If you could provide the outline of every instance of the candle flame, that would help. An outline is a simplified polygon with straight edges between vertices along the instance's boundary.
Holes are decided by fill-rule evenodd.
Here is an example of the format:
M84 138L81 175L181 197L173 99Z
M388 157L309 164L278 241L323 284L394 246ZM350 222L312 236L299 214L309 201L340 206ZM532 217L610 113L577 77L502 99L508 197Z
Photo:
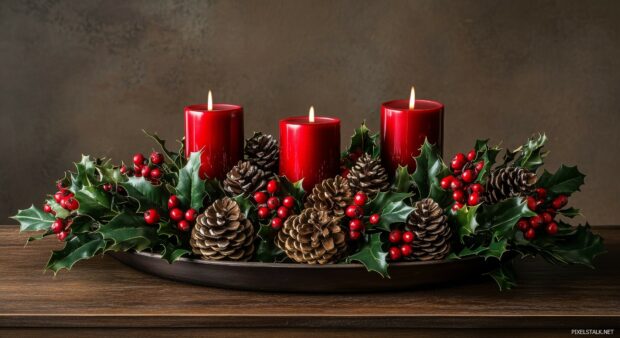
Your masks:
M315 107L311 106L309 112L309 122L315 122L315 117L314 108Z
M411 88L411 91L409 103L409 108L410 110L414 110L415 102L415 90L413 85Z
M208 111L212 111L213 109L213 103L212 94L211 90L209 90L208 95L208 102L207 107L208 105Z

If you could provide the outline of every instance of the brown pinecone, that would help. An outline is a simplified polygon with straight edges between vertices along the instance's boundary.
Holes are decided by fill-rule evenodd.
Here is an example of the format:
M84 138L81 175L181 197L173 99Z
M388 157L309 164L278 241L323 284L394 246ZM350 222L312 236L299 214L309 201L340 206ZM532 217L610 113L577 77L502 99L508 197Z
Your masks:
M253 165L248 161L239 161L237 165L232 168L227 174L223 184L224 190L234 196L239 195L250 195L257 191L265 189L268 180L271 178L272 174L266 173L261 169Z
M190 244L194 253L206 260L223 260L246 261L252 257L255 248L254 244L255 236L254 228L250 221L245 218L236 202L230 198L226 197L217 200L207 208L205 212L197 217L196 223L191 232Z
M326 211L330 215L340 217L344 215L347 206L351 204L352 198L352 193L347 180L341 176L336 176L336 177L323 180L320 184L318 184L313 188L312 192L308 197L305 204L305 208L313 208L318 211Z
M492 171L487 182L485 190L485 202L493 204L511 197L522 196L526 196L532 192L537 179L536 174L529 171L529 170L519 167L507 167Z
M309 208L303 210L300 214L289 217L285 222L283 227L275 239L276 245L285 252L288 257L299 263L316 264L322 264L335 263L345 255L347 250L346 236L339 224L340 217L331 216L326 212Z
M414 234L413 249L412 258L423 261L430 260L440 260L445 258L450 252L450 248L451 230L441 207L435 201L430 198L425 198L415 203L413 207L414 209L408 217L407 224L410 229Z
M274 173L278 171L279 159L279 149L277 141L272 135L255 132L251 138L246 140L246 144L244 150L247 160L264 171Z
M389 186L388 176L379 159L373 159L370 155L366 153L359 158L351 169L347 177L351 188L353 192L362 191L372 198L379 192L388 190Z

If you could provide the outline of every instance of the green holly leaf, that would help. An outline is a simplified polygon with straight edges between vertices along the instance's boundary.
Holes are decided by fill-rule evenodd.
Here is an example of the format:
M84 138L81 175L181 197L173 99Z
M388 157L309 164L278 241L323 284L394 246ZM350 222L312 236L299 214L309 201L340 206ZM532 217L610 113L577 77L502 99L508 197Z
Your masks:
M113 215L111 200L110 196L108 194L94 186L83 186L80 190L75 192L75 197L79 203L78 214L82 215L86 215L96 220L105 217Z
M106 251L126 251L132 249L139 251L149 248L153 248L158 241L157 232L156 228L145 223L143 217L137 214L127 214L123 213L118 215L111 220L107 224L103 224L98 231L105 240L113 242L106 249Z
M71 224L71 232L74 234L78 234L85 233L93 231L93 228L95 224L95 221L90 217L82 215L81 215L72 219Z
M241 212L244 216L246 219L251 217L255 212L255 208L251 201L246 197L242 195L240 195L233 197L233 199L239 205Z
M562 210L560 210L557 212L563 216L570 218L574 218L574 217L582 215L580 211L580 209L577 209L572 207Z
M168 193L162 185L155 185L141 177L130 177L127 181L121 184L121 185L126 191L129 198L138 202L138 212L143 212L152 208L159 209L163 209L167 207L167 203Z
M531 171L534 171L545 163L543 158L547 156L548 152L543 152L542 149L547 140L546 134L540 134L529 139L528 139L527 143L517 149L520 150L520 155L514 162L515 166L522 167Z
M179 172L179 179L176 188L176 194L183 206L187 206L196 210L199 210L203 207L204 199L207 195L205 180L200 178L199 172L201 160L200 159L200 152L195 152L190 154L190 157L187 163Z
M395 192L402 193L406 193L412 190L413 183L412 176L410 175L406 166L402 166L398 165L392 186L391 190Z
M179 259L184 256L191 254L191 251L186 248L176 246L171 243L166 243L162 245L163 249L161 253L163 259L167 261L171 264Z
M71 174L71 183L70 190L74 192L78 191L83 187L93 186L97 184L97 175L96 177L97 170L96 165L94 161L89 158L91 157L83 154L81 161L75 164L77 171Z
M168 222L160 222L157 231L157 235L166 238L170 238L174 237L178 239L179 234L176 227L172 223Z
M68 241L63 249L53 252L47 264L47 268L53 271L56 273L63 268L69 270L78 261L91 258L97 254L102 253L105 247L106 243L102 236L96 233L87 233L74 236Z
M70 214L70 212L62 207L59 203L56 202L54 198L50 198L46 200L46 202L51 208L55 213L54 217L64 219L68 217Z
M451 174L441 158L439 150L435 145L431 145L426 139L423 145L422 144L420 155L415 157L416 165L416 169L412 176L419 193L419 197L422 198L430 197L436 199L443 200L443 196L434 196L434 198L430 196L432 190L436 195L440 194L444 195L448 193L440 188L440 179ZM431 189L434 184L435 189Z
M486 274L493 278L499 287L500 291L509 290L513 288L517 285L516 280L516 274L512 265L512 262L502 263L499 267L492 271Z
M280 262L286 259L286 256L284 252L274 244L274 238L277 234L277 231L273 230L270 225L266 224L260 224L260 227L258 231L258 235L259 239L257 242L257 247L255 255L255 260L262 262Z
M458 232L461 243L463 243L464 237L474 235L479 224L476 218L479 205L474 206L463 206L461 209L457 210L454 216L455 221L458 227Z
M56 235L50 230L48 230L43 233L38 234L34 236L30 236L27 240L27 243L31 243L29 242L40 240L46 237L52 235Z
M368 271L374 271L378 273L383 277L389 277L388 271L388 264L386 258L388 253L382 249L382 242L380 238L381 233L376 233L368 236L368 240L360 249L357 253L351 255L346 259L347 263L355 261L362 263Z
M379 157L380 153L379 146L377 142L379 135L378 133L372 134L370 129L366 125L364 121L359 128L355 129L353 136L351 138L351 143L343 153L342 156L343 158L347 157L349 153L356 153L363 152L371 155L375 159Z
M515 230L515 226L519 219L536 215L536 214L528 208L525 199L518 197L514 197L505 200L493 205L482 205L476 219L480 226L493 232L493 237L499 239L512 238Z
M486 259L491 258L495 258L499 260L508 250L508 239L498 240L493 239L488 245L482 245L476 246L472 248L466 247L464 248L457 254L452 253L448 258L454 259L458 259L470 256L478 256L483 257Z
M584 174L580 172L576 166L570 167L562 165L553 175L546 171L542 174L538 181L538 186L542 187L555 194L561 194L570 195L576 191L580 191L580 187L584 184L585 176Z
M100 183L109 183L117 185L118 184L126 181L127 177L125 175L121 174L120 169L115 167L110 161L107 161L102 164L97 166L97 170L100 175Z
M295 211L303 210L303 203L305 192L302 185L303 179L296 182L290 182L286 176L278 176L277 178L282 196L291 196L295 199L296 205Z
M389 191L385 192L379 192L376 197L365 206L366 211L365 214L370 215L376 213L380 214L380 222L372 227L388 231L390 231L390 225L396 223L404 223L411 212L413 208L405 203L404 201L411 197L412 193L400 193Z
M475 162L484 161L484 165L482 170L479 173L476 179L476 182L485 182L487 177L496 161L497 156L501 150L498 146L492 147L488 147L488 139L484 140L477 140L475 146L476 154L477 154Z
M167 149L165 145L166 141L160 138L156 132L152 134L143 129L142 131L146 136L150 138L157 143L164 157L178 170L183 166L177 166L178 162L178 156L185 157L178 154Z
M51 225L54 222L55 218L53 215L46 213L33 205L29 209L18 210L18 213L14 216L10 217L20 223L20 232L27 231L34 231L47 230Z

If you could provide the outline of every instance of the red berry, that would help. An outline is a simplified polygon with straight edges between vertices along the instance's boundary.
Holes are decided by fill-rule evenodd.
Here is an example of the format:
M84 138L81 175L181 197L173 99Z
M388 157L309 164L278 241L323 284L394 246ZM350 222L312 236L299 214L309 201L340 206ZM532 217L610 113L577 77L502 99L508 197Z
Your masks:
M380 215L376 213L374 214L372 214L369 218L369 223L375 225L379 223L380 219Z
M67 194L67 190L63 190L59 191L54 194L54 198L57 203L60 203Z
M270 209L266 207L260 207L258 210L258 214L259 218L264 219L268 217L270 213Z
M53 210L49 204L44 204L43 209L44 212L47 213L51 213Z
M400 249L402 256L407 257L411 255L413 250L411 246L405 244L400 247Z
M349 226L350 230L355 231L362 231L364 228L364 226L361 220L359 219L352 219L351 221L350 219Z
M79 203L74 197L70 197L63 200L64 204L64 207L68 210L73 211L78 209L79 207Z
M400 230L396 229L390 232L388 238L390 242L395 244L400 243L400 242L402 238L402 233Z
M400 259L402 254L401 255L401 251L398 247L394 246L389 249L390 258L392 261L396 261Z
M349 235L350 239L354 241L358 240L361 236L361 232L359 231L350 230Z
M475 160L476 156L476 152L475 149L473 149L469 151L467 155L467 160L471 162L471 161Z
M120 168L120 173L122 174L126 174L128 173L128 169L127 166L123 164Z
M108 183L107 183L102 186L103 190L107 192L111 192L112 190L112 184Z
M466 162L466 158L464 154L460 153L459 153L455 155L451 162L451 165L452 169L459 170L464 166Z
M474 192L479 193L479 194L484 192L484 187L479 183L475 183L470 186L471 191Z
M276 217L272 219L271 223L271 227L276 230L281 228L283 223L282 219L278 217Z
M528 198L527 196L527 204L528 208L532 211L536 211L536 210L538 206L536 199L533 197L529 196Z
M348 177L349 173L350 173L350 169L345 167L342 167L341 170L340 175L343 177Z
M64 231L62 231L58 233L57 232L56 237L57 237L59 241L63 241L68 237L69 233L70 232Z
M275 180L270 180L267 185L267 190L269 193L274 194L278 189L278 182Z
M479 173L484 167L484 161L480 161L475 164L475 171Z
M177 223L177 228L181 231L186 232L190 230L191 226L189 222L185 220L182 220Z
M446 190L450 188L452 182L455 178L454 177L450 175L443 178L440 183L442 189Z
M345 212L346 216L350 218L360 218L362 215L363 217L363 211L361 207L356 205L350 205L346 208Z
M553 220L553 218L550 213L546 212L545 212L541 214L544 223L547 224L551 223Z
M455 178L451 181L451 182L450 186L452 190L458 190L462 188L463 186L462 182L459 180Z
M537 194L538 199L543 200L546 198L547 194L547 190L544 188L536 188L535 190L536 196Z
M472 192L469 196L467 202L467 203L469 206L473 206L479 204L480 200L479 195L477 192Z
M366 203L368 199L367 195L363 192L357 192L354 197L354 203L359 206L364 206Z
M282 206L278 208L276 213L279 218L286 219L289 215L289 210L287 207L283 206Z
M144 214L144 219L146 223L152 225L158 223L160 218L158 213L156 209L148 209Z
M453 200L458 202L460 203L464 203L465 201L465 195L463 191L464 190L455 190L453 193Z
M138 153L133 156L133 162L135 166L141 167L144 163L145 158L144 158L143 154L139 153Z
M151 178L156 180L161 178L162 177L162 173L160 169L158 168L153 168L150 172L150 176Z
M548 213L553 217L551 218L555 217L556 213L556 210L552 209L553 208L549 208L545 211Z
M455 203L452 207L451 209L455 212L462 208L464 205L462 203L456 202Z
M164 160L163 154L162 154L158 152L152 152L150 156L151 161L153 164L158 165L162 164Z
M276 197L270 197L267 201L267 205L269 208L270 209L274 210L278 208L280 205L280 200Z
M559 195L552 201L552 205L554 209L558 210L565 206L567 204L568 200L566 196L564 195Z
M529 219L530 225L533 229L536 229L542 225L543 225L543 219L541 216L537 215L534 216Z
M464 182L469 183L473 182L476 179L475 174L472 170L468 169L464 171L463 170L462 176L461 176Z
M148 179L150 177L151 169L149 166L143 166L141 170L141 175L146 179Z
M253 197L256 203L261 204L265 203L267 201L268 197L266 193L260 191L255 193L254 193Z
M169 213L170 219L177 222L181 221L184 217L184 212L179 208L173 208Z
M171 195L169 198L167 203L168 209L173 209L179 206L180 202L180 201L176 195Z
M285 196L282 202L282 203L285 207L289 208L289 209L294 207L295 203L295 201L294 197L290 196Z
M525 239L530 240L534 239L536 234L534 229L532 228L531 228L527 230L524 235Z
M63 219L58 218L51 224L50 229L53 233L57 234L63 231L65 224Z
M137 177L141 177L142 175L141 171L143 167L141 166L139 166L135 165L134 168L134 176Z
M185 213L184 217L186 221L190 222L194 222L197 217L197 211L194 209L188 209Z
M407 231L403 233L402 237L402 241L405 243L409 243L413 242L414 238L415 237L413 232L409 231Z
M523 232L527 231L528 228L529 230L529 222L525 219L521 219L517 222L517 226L519 230Z
M553 235L557 234L558 230L558 226L556 222L552 222L548 224L546 228L546 232L550 235Z

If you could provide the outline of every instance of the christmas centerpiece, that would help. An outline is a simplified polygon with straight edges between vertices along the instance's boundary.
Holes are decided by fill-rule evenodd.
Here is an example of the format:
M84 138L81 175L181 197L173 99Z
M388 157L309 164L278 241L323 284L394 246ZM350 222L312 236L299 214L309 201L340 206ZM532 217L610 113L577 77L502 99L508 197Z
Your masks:
M292 118L281 121L281 145L274 136L259 132L243 142L242 107L232 105L215 105L186 107L186 137L175 152L158 135L146 133L159 147L149 155L136 154L130 164L85 156L57 184L57 191L46 199L42 208L34 206L18 212L14 217L21 225L21 231L39 231L28 242L54 236L65 246L52 254L46 267L55 272L72 267L76 262L110 252L148 252L172 264L183 259L212 261L290 263L322 266L330 264L363 266L380 278L390 278L391 268L417 262L457 262L477 258L492 263L494 269L488 272L503 290L515 285L512 262L516 257L539 256L554 264L579 264L591 266L593 258L604 251L601 237L592 233L588 225L571 226L567 221L581 213L568 205L569 198L584 184L584 176L576 167L562 166L555 172L540 169L548 153L542 149L547 139L544 134L535 136L519 147L503 151L486 140L478 140L469 151L454 155L448 164L441 157L442 131L430 135L414 150L401 150L390 134L373 134L364 123L355 130L350 145L339 155L339 120L319 117ZM382 114L383 130L393 130L404 123L418 124L420 120L404 121L398 112L415 109L393 100L385 104ZM443 106L423 100L424 118L442 123ZM319 149L309 148L309 139L322 143ZM229 129L218 139L222 123ZM304 143L295 138L303 134Z

